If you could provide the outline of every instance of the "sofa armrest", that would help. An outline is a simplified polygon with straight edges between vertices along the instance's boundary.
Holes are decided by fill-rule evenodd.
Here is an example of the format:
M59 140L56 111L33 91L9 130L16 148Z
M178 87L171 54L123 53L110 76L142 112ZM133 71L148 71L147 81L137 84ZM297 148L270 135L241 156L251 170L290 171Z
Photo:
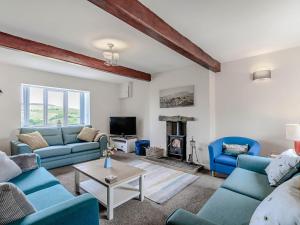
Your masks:
M61 203L29 215L22 219L10 224L11 225L51 225L55 224L70 225L99 225L99 212L98 203L96 199L89 194L85 194L75 198Z
M260 151L261 149L260 144L256 142L257 143L254 143L252 147L249 149L248 154L249 155L259 156L260 155Z
M11 154L14 155L22 154L27 153L32 153L32 149L27 144L20 142L16 140L12 140L14 141L11 141Z
M108 136L106 135L102 135L99 139L100 148L101 156L103 156L104 149L105 150L107 149L108 141Z
M257 156L247 155L239 155L238 158L237 163L237 167L245 169L259 173L263 174L267 174L265 172L265 168L268 166L271 161L271 159L269 158Z
M209 143L208 149L209 147L209 153L211 157L215 158L221 154L222 154L222 143L224 143L220 140L216 140L218 141L215 141L210 144Z
M187 211L182 209L178 209L170 215L167 220L166 224L169 225L217 225L200 217Z

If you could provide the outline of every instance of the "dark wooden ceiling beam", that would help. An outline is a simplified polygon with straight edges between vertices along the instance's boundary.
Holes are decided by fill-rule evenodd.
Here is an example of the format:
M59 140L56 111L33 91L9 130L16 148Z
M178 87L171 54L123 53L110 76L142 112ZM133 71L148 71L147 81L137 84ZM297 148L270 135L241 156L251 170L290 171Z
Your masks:
M107 12L120 19L138 30L151 37L191 60L214 72L220 72L221 67L220 63L191 41L173 28L148 8L141 3L137 0L87 0L89 1Z
M49 45L30 40L9 34L0 31L0 46L8 48L22 51L54 59L61 60L66 62L88 67L91 68L102 71L130 78L138 79L147 81L151 81L151 75L147 73L121 66L109 66L105 65L103 60L102 60L77 53Z

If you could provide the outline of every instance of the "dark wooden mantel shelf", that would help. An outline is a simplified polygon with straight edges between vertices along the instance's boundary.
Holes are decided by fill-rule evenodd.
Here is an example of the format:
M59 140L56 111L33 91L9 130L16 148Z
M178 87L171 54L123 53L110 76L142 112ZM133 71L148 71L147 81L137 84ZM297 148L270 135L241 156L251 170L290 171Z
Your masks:
M159 116L159 121L165 121L176 122L180 122L195 121L195 119L196 118L192 117L178 116L180 115L176 116Z

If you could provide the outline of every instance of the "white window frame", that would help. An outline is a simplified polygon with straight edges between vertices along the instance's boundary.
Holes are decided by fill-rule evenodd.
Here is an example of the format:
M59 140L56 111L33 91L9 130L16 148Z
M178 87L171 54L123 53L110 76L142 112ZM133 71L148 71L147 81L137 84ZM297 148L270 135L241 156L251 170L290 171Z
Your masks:
M90 92L86 91L67 89L51 87L34 85L26 84L22 84L21 87L22 98L23 110L23 120L21 126L24 127L38 127L42 126L46 127L55 126L57 125L48 124L48 95L49 91L63 92L63 104L64 116L63 125L65 126L69 125L68 122L68 92L75 92L80 93L80 124L70 124L73 125L85 125L90 124ZM43 88L43 124L35 126L29 124L30 108L30 87L37 88Z

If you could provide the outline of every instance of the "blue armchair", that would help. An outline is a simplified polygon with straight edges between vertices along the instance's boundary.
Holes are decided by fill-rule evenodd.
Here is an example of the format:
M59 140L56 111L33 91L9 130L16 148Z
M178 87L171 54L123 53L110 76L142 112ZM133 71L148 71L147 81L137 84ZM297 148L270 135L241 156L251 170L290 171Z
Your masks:
M217 140L213 142L208 146L209 152L210 164L210 168L212 176L214 176L216 172L224 174L229 174L236 168L237 162L237 157L231 156L224 154L223 153L223 143L232 144L239 144L243 145L248 144L249 148L248 155L256 155L256 156L260 154L260 144L256 141L248 138L242 137L225 137L223 138L217 139Z

